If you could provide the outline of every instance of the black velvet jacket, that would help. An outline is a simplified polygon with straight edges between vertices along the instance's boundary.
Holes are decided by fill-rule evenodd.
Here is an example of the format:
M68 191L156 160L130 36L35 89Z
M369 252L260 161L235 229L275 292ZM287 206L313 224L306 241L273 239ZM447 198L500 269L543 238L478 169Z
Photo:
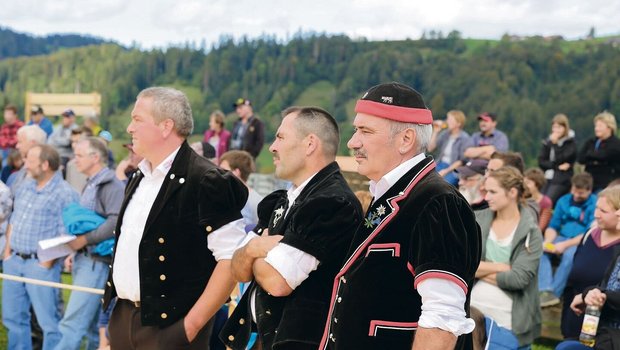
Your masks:
M139 261L141 315L143 325L165 327L184 317L198 299L204 290L216 265L216 261L207 245L207 235L228 223L241 218L240 212L247 199L248 193L247 188L231 173L218 168L214 164L196 154L185 141L178 152L149 213L138 251ZM128 183L115 232L120 237L123 217L128 204L144 175L138 170ZM111 269L104 297L104 310L108 307L111 298L116 295Z
M325 325L331 292L331 285L334 277L342 265L355 230L359 225L363 216L360 203L350 189L339 170L337 163L333 162L316 174L304 188L284 218L275 220L285 220L274 230L275 209L280 208L287 191L276 191L265 198L259 205L259 224L254 230L258 233L269 226L269 234L283 234L281 242L308 253L320 261L318 268L287 297L272 297L255 282L249 287L221 332L220 337L225 344L233 349L244 349L249 340L252 324L252 318L250 306L250 295L256 291L256 302L257 328L264 349L294 349L296 344L312 344L317 348Z
M465 311L469 311L470 291L480 259L481 235L474 214L464 198L437 174L432 157L427 157L406 173L381 197L374 201L367 212L365 220L356 233L347 261L334 280L330 309L320 349L374 349L407 350L411 349L421 311L422 302L416 288L419 283L429 278L440 278L452 281L466 292ZM472 349L471 333L458 338L456 349Z

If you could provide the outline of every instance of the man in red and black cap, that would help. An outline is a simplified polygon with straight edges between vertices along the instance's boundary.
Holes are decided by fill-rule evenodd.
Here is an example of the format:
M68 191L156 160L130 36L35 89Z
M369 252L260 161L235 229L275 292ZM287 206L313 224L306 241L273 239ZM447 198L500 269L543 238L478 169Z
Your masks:
M464 153L464 156L471 159L479 158L489 160L494 152L504 152L508 151L509 145L508 137L501 131L496 129L497 123L497 116L493 113L484 112L478 116L479 125L480 131L473 134L472 139L473 146L466 149Z
M255 160L261 151L264 143L264 126L262 121L254 115L252 104L250 100L243 98L238 98L233 105L239 118L233 125L231 136L230 150L240 150L249 152Z
M480 232L473 213L467 202L456 189L441 178L435 170L435 162L424 154L432 133L432 114L417 91L398 82L371 87L356 104L355 131L348 144L358 163L358 172L368 177L373 200L362 225L357 230L346 262L334 280L329 314L320 349L472 349L471 333L474 328L474 321L468 318L470 291L480 259Z

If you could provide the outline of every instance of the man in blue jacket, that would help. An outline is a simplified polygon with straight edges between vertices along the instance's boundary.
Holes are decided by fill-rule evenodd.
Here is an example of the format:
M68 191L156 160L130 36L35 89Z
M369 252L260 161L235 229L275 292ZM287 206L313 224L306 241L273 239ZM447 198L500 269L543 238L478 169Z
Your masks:
M591 175L587 173L582 173L573 176L571 183L571 192L561 197L557 203L549 226L544 233L544 253L540 260L539 275L539 289L541 293L541 306L545 307L559 304L559 296L563 293L572 265L573 258L576 248L584 234L594 219L594 214L597 198L592 192L593 180ZM554 255L560 256L560 263L554 274L553 272L550 259Z

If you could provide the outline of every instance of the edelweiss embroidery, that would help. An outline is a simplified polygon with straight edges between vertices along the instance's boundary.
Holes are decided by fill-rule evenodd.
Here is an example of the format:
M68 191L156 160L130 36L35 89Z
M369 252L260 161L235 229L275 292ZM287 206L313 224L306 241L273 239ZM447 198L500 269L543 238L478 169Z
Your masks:
M281 207L275 210L274 213L275 213L273 221L273 226L276 226L278 222L282 217L284 212L284 208L282 205Z
M369 212L367 217L365 219L364 224L366 228L373 228L381 222L382 218L381 217L386 214L386 209L383 205L379 205L374 212Z

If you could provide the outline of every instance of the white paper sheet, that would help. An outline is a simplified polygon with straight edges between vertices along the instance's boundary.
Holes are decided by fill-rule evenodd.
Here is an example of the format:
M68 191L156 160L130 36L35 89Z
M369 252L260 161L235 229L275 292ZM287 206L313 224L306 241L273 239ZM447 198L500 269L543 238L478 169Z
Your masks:
M37 253L39 261L43 262L51 260L71 254L74 251L65 243L67 243L77 238L73 235L64 235L48 239L39 241L38 246Z

